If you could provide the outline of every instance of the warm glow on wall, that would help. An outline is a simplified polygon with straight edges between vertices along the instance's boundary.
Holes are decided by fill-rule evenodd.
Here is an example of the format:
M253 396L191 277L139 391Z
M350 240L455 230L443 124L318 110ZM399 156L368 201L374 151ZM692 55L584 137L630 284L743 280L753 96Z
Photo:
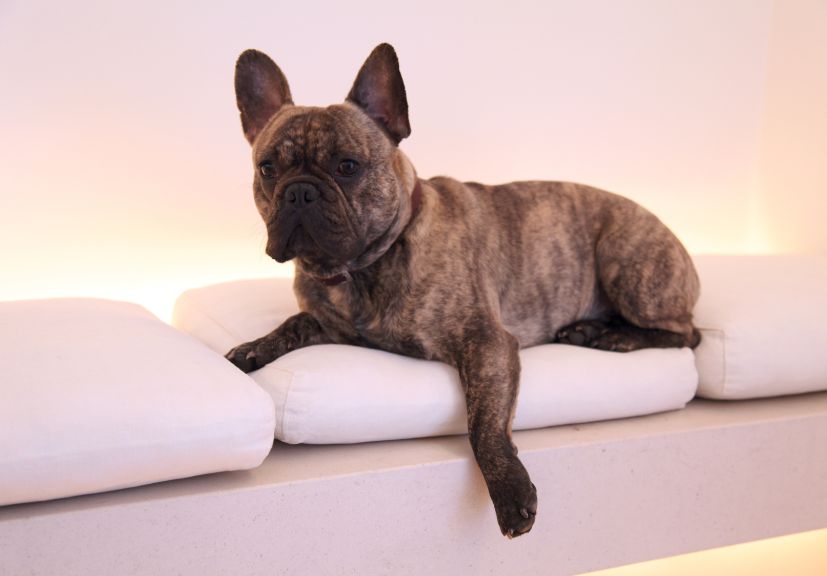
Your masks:
M710 550L590 573L587 576L728 576L822 576L827 573L827 529Z
M257 47L270 53L287 73L296 102L316 105L342 100L368 51L381 40L394 42L408 90L413 134L402 144L423 178L441 174L490 183L521 179L575 180L629 196L659 215L694 253L827 252L827 228L821 222L827 207L827 164L823 160L827 122L822 103L827 100L827 4L819 0L658 2L569 2L534 3L515 10L490 1L429 4L407 13L405 26L378 1L360 0L362 9L330 4L316 32L325 42L308 47L304 26L283 26L276 35L270 22L309 20L318 6L255 2L247 11L230 4L160 3L79 2L0 2L0 276L0 300L80 295L137 301L167 319L175 297L186 288L240 278L290 274L263 255L264 230L251 201L249 147L242 136L233 94L233 61L244 48ZM466 26L470 6L475 11L474 26Z

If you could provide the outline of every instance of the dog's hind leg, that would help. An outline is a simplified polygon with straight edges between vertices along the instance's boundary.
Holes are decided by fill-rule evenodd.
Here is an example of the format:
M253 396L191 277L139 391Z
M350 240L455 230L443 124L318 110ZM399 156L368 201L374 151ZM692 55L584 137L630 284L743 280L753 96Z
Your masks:
M694 328L690 335L665 330L641 328L630 323L619 316L615 316L607 320L583 320L575 322L558 331L555 342L610 351L626 352L644 348L650 348L695 347L700 341L700 333Z
M699 281L690 257L672 233L651 215L647 215L635 228L629 226L616 229L599 241L596 247L596 259L598 280L612 310L612 315L606 319L578 321L558 331L555 341L606 350L619 351L630 351L642 348L695 347L700 343L700 334L692 323L692 312L699 293Z

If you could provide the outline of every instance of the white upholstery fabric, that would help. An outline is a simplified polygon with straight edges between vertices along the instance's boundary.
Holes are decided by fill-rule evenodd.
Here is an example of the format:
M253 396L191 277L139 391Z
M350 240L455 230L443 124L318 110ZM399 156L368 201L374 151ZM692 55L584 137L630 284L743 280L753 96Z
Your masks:
M375 350L337 345L325 345L296 350L250 375L272 396L276 405L276 437L290 443L343 443L463 433L466 429L464 400L455 370L441 363L418 360ZM680 408L693 397L698 379L691 350L643 350L625 355L560 345L545 345L521 351L521 390L513 428L520 429L632 416ZM173 323L222 354L241 342L266 334L297 309L289 279L271 279L234 282L191 290L182 295L176 304Z
M274 416L273 402L257 385L199 342L165 324L137 305L100 300L63 299L0 303L0 505L96 492L206 473L255 467L266 457L272 444Z
M695 323L702 329L703 341L696 351L699 378L699 395L711 398L738 399L794 394L827 389L827 257L800 255L703 255L694 258L701 279L702 293L695 311Z

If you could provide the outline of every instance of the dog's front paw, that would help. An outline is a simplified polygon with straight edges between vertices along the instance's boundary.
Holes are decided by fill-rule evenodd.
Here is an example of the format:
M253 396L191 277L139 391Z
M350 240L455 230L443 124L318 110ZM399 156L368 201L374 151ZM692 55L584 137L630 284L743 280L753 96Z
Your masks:
M274 355L268 353L268 349L265 338L261 338L239 345L228 352L224 357L245 373L249 373L258 369L275 359Z
M495 486L490 488L490 493L495 509L498 522L503 535L510 539L529 532L534 524L537 510L537 497L536 488L521 465L521 472L505 478Z

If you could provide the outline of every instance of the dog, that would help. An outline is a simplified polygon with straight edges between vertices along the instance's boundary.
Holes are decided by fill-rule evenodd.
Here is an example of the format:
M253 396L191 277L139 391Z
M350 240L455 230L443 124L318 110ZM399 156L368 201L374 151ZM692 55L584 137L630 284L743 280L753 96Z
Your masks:
M255 203L267 229L266 253L278 262L295 261L294 290L301 310L267 335L234 348L225 356L244 372L253 371L297 348L324 343L352 344L446 363L456 368L466 398L469 441L490 495L502 533L511 539L531 530L537 511L537 491L517 454L511 430L520 377L519 348L555 342L621 352L650 347L695 347L701 339L692 322L692 311L699 294L699 279L683 244L653 214L626 198L581 184L537 181L492 185L464 183L445 177L421 179L398 144L411 133L407 97L395 50L386 43L376 47L363 64L345 101L325 108L294 105L288 83L280 68L265 54L251 49L241 54L235 68L235 90L244 135L252 147Z

